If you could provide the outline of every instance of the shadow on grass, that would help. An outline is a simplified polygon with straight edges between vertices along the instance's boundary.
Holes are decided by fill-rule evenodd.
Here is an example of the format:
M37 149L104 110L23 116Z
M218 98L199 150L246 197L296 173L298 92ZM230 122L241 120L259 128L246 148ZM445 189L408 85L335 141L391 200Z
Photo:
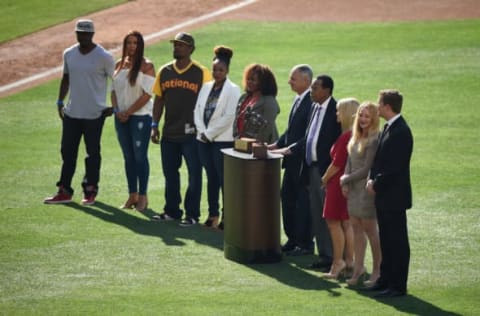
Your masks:
M461 316L461 314L456 313L449 311L444 310L439 307L412 295L408 294L402 297L386 298L381 299L373 297L377 292L361 291L357 289L358 294L363 296L368 297L378 302L392 307L401 312L408 314L426 316Z
M339 283L332 281L328 281L320 276L324 273L306 270L302 267L315 260L314 256L304 256L301 258L292 259L284 256L282 261L276 263L254 264L245 265L260 273L270 277L286 285L303 290L308 290L327 291L330 296L337 297L343 295L340 291L342 288ZM305 263L307 259L309 263Z
M123 210L104 203L97 200L95 204L91 206L85 206L75 203L69 203L64 205L83 212L107 222L122 226L138 234L160 238L167 246L180 246L184 245L183 239L193 240L200 244L206 245L217 249L223 252L223 232L207 228L197 225L187 228L179 227L178 221L162 222L151 221L151 218L156 214L153 210L148 209L141 213L131 210ZM324 280L318 275L305 271L291 262L285 260L278 263L272 264L256 264L248 265L250 268L290 286L301 289L310 290L326 290L330 292L332 296L338 296L342 294L333 290L336 288L341 289L338 284ZM138 216L139 213L146 218ZM314 261L313 256L309 260Z
M122 226L138 234L160 238L167 246L184 246L182 239L194 240L198 243L223 251L223 233L212 229L208 229L198 225L187 228L179 227L178 221L164 222L157 222L150 220L156 213L149 209L137 214L135 210L122 210L97 200L93 206L85 206L74 203L65 204L65 206L78 210L107 222ZM340 283L323 279L320 272L307 271L305 267L310 263L315 260L315 256L302 256L300 257L283 257L282 261L272 264L251 264L245 265L260 273L275 279L284 284L298 289L309 290L328 291L332 297L342 296ZM378 300L378 302L391 306L402 312L418 315L429 315L442 316L459 314L445 311L429 303L411 295L404 297ZM358 291L359 295L373 298L373 294L369 292ZM140 213L144 218L135 215Z
M223 250L223 233L197 225L187 228L178 227L179 221L163 222L152 221L151 217L156 214L153 210L148 209L141 213L134 210L122 210L97 200L93 206L85 206L74 203L64 204L67 206L111 223L125 227L135 233L147 236L158 237L168 246L181 246L185 243L180 239L185 239L194 240L199 243ZM147 217L146 219L136 215L135 212Z

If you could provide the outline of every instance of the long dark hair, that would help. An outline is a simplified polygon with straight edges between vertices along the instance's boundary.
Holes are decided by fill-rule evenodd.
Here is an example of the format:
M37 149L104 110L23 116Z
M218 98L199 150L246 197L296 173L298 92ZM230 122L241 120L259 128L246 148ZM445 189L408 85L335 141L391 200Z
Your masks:
M125 62L127 45L127 40L129 36L135 36L137 39L137 47L134 60L131 68L128 75L130 85L135 85L138 74L141 68L144 57L144 42L143 37L141 33L137 31L130 31L124 38L123 43L122 58L118 69L122 68Z

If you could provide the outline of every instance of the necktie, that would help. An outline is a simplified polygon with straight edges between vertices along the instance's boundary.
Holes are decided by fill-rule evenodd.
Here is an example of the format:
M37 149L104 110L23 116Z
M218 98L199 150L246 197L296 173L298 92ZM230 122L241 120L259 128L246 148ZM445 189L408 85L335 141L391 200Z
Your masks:
M293 105L289 116L288 127L290 126L293 116L300 102L300 98L298 97L297 97ZM288 143L288 130L287 133L285 135L285 143L289 144Z
M389 126L389 124L387 123L385 123L384 127L380 136L380 140L379 142L381 143L384 137Z
M306 161L308 166L310 166L312 162L312 152L314 140L315 135L318 128L319 117L320 115L321 109L320 107L316 107L313 114L311 123L308 131L306 147Z

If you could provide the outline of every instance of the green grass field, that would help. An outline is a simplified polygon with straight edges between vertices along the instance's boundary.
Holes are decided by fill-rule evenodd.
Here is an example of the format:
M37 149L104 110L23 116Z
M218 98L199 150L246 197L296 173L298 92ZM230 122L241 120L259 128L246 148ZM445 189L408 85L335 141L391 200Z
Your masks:
M193 31L197 44L194 58L209 66L213 45L226 44L235 49L231 67L231 78L239 84L244 67L251 62L270 64L277 77L282 114L277 119L280 130L284 129L293 95L287 84L289 69L297 63L310 63L317 74L328 73L335 79L335 98L353 96L361 100L376 100L378 91L384 88L398 88L404 95L404 114L412 129L415 140L412 168L414 206L408 213L411 249L409 296L389 301L377 301L364 293L346 288L345 284L322 279L321 274L304 269L315 257L284 258L279 264L243 265L223 259L223 234L197 227L184 229L173 223L150 222L147 216L117 208L127 196L122 157L111 120L107 120L102 141L103 164L100 194L96 206L86 207L79 204L80 194L75 195L76 204L61 206L42 205L43 198L54 192L60 166L59 144L61 128L55 105L58 89L58 80L7 98L0 99L0 182L2 201L0 212L0 313L7 315L346 315L479 315L480 274L478 270L480 234L479 166L475 159L480 156L479 111L474 107L480 103L480 20L373 24L247 23L216 23ZM161 171L159 147L151 145L150 150L151 173L149 194L151 211L161 212L163 205L163 177ZM157 68L171 59L171 44L164 42L148 48L146 54L154 61ZM78 193L83 170L81 155L73 184ZM207 205L205 193L202 200L202 220L206 215Z
M87 1L41 0L2 0L1 4L2 10L0 14L0 44L6 41L61 23L66 22L80 16L114 6L127 1L128 0L91 0Z

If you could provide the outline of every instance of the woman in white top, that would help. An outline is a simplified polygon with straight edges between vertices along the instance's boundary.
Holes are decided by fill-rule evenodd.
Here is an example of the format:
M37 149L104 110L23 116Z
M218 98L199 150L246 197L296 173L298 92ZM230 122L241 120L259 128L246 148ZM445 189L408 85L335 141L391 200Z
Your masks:
M144 57L144 41L140 32L131 31L124 37L122 58L116 64L112 87L111 100L115 115L115 126L119 142L123 153L129 193L129 198L121 207L127 209L135 207L138 211L142 211L148 206L147 192L149 173L148 148L150 133L152 106L151 93L155 75L154 64Z
M200 160L206 171L208 184L207 185L209 209L209 216L205 223L205 226L223 229L223 224L219 222L219 195L221 188L223 192L223 155L220 149L233 147L233 131L232 131L236 108L240 95L240 88L227 78L230 62L233 52L230 48L223 46L218 46L214 48L214 56L212 64L212 72L214 80L206 83L201 88L194 111L194 120L197 131L197 140Z

